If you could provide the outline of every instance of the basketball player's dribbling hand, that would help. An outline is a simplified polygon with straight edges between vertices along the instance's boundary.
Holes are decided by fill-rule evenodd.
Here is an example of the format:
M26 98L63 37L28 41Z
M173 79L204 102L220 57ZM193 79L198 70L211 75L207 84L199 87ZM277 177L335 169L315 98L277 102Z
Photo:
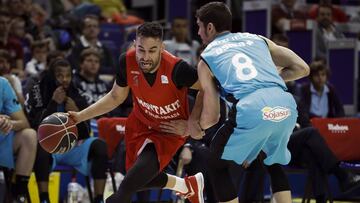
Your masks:
M165 121L161 122L160 127L162 132L170 133L172 134L185 136L189 136L189 134L187 128L187 121L185 120L172 120L170 121Z
M78 112L72 111L68 111L67 114L69 117L71 119L77 124L81 122L80 117Z

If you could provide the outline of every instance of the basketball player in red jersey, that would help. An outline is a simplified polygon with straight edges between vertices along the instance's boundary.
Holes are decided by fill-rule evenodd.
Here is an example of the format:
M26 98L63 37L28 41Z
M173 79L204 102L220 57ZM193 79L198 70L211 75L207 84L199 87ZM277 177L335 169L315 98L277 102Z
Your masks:
M204 202L202 192L204 185L203 177L201 173L183 179L178 177L167 174L162 171L185 140L188 135L184 122L189 116L187 97L187 91L189 87L197 89L199 85L196 70L185 62L165 51L162 41L163 32L161 27L158 23L146 22L137 29L134 47L120 57L120 67L116 75L116 80L111 91L101 99L89 107L79 112L68 112L76 122L80 122L107 113L122 103L126 98L131 88L133 97L134 107L127 120L125 136L126 150L126 163L127 173L117 192L108 198L106 202L110 203L114 202L129 203L133 194L137 191L152 188L162 188L174 190L186 197L193 203Z

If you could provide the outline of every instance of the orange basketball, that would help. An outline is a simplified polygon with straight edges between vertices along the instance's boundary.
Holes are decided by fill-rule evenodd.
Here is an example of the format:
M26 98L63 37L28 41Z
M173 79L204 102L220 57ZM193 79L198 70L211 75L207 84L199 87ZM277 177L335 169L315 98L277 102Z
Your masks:
M53 113L44 119L39 126L38 131L38 140L42 148L46 151L50 153L56 153L61 154L66 152L73 148L75 145L78 137L78 133L77 128L75 122L71 119L64 113Z

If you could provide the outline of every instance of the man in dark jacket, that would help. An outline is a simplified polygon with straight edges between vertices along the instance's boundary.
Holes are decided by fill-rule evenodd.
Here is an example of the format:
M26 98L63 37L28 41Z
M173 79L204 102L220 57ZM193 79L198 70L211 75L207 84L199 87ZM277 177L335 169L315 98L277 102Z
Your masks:
M302 86L301 91L301 98L304 103L306 111L309 113L310 118L315 117L331 118L336 117L344 117L345 115L343 106L332 85L328 83L329 71L325 64L319 61L316 61L310 64L310 73L309 78L311 82Z
M78 144L71 150L63 154L53 154L52 156L39 146L38 148L34 168L35 173L40 193L40 198L41 202L49 202L48 195L48 190L49 172L52 166L60 163L72 166L78 170L82 174L87 176L91 174L94 179L95 203L103 202L103 193L105 185L106 175L107 151L105 142L93 137L89 137L88 123L82 122L77 125L78 131ZM30 122L32 127L36 129L44 118L53 113L58 112L76 111L87 107L86 101L79 93L73 84L70 63L63 59L57 59L50 64L49 69L42 72L40 79L32 88L26 96L26 107Z

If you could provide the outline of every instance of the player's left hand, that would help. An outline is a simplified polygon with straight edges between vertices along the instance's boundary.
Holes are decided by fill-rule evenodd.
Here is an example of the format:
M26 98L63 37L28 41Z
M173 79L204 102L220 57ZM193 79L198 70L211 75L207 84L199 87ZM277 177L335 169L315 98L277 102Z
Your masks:
M160 127L161 131L164 132L179 135L188 136L189 134L187 130L187 121L185 120L173 120L169 121L162 121L159 127Z
M205 134L205 132L200 128L199 123L195 121L190 120L186 123L188 123L188 127L190 135L193 139L199 140L202 139Z

